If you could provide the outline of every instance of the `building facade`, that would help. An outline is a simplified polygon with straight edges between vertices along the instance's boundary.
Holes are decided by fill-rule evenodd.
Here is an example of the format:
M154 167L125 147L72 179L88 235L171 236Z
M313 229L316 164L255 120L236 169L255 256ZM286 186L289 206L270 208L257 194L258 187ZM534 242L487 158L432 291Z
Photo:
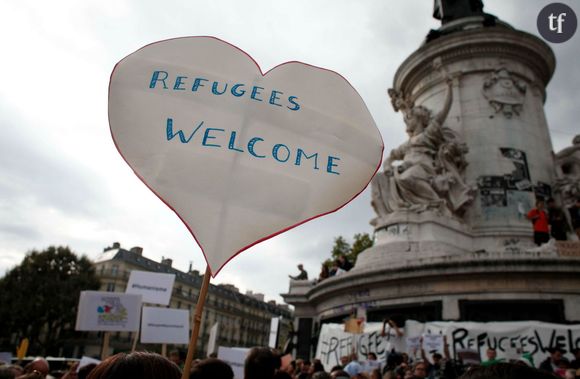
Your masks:
M235 286L224 284L216 285L210 284L205 302L197 348L197 357L206 357L210 330L215 323L220 322L216 346L241 347L268 346L272 318L280 318L280 325L278 347L283 347L292 326L292 313L287 305L281 305L274 302L265 302L262 294L255 294L250 291L243 295ZM95 260L96 275L101 279L101 291L118 292L125 292L131 270L175 274L175 282L169 307L176 309L188 309L193 314L203 279L197 270L191 270L186 273L172 267L172 259L165 258L159 263L143 256L143 249L139 247L123 249L118 242L111 247L106 248ZM135 333L113 333L110 338L110 346L113 351L125 351L131 349ZM84 355L98 355L100 351L100 339L95 335L89 333ZM137 344L138 348L155 349L155 346L144 346ZM186 345L169 348L188 349Z

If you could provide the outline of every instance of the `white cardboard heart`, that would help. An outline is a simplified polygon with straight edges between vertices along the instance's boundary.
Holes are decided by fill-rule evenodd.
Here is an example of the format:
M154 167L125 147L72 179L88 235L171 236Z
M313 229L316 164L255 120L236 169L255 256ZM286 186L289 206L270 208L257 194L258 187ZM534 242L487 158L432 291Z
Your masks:
M361 193L368 184L380 165L383 147L381 136L363 100L350 84L337 73L298 62L284 63L264 74L250 56L234 46L213 37L186 37L157 42L146 46L118 62L111 76L109 91L109 120L112 136L120 153L139 178L180 217L200 246L214 278L231 258L255 244L317 217L337 210Z

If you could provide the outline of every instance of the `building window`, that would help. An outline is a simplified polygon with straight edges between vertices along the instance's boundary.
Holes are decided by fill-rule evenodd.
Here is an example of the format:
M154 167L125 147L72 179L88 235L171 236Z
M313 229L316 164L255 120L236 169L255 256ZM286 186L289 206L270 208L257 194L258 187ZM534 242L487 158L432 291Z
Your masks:
M117 264L113 264L111 268L111 274L112 276L116 276L118 272L119 266Z
M114 292L115 290L115 283L109 283L108 282L106 291L109 292Z
M177 309L180 309L181 307L181 301L177 301Z

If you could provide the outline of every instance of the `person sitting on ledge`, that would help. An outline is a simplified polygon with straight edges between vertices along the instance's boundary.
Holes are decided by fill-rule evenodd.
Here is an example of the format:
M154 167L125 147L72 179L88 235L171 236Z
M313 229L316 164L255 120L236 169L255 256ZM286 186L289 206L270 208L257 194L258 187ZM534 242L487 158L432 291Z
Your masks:
M297 267L299 269L300 273L296 276L287 275L290 276L288 277L294 280L306 280L308 279L308 275L306 271L304 269L302 264L298 264Z

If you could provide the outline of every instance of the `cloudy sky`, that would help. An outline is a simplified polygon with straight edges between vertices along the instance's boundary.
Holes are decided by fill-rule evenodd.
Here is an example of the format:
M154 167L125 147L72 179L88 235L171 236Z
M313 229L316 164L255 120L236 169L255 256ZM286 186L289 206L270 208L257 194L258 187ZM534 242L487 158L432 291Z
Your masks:
M251 55L265 71L285 61L296 60L333 70L343 75L362 95L382 134L386 152L406 140L401 116L392 110L386 91L399 64L419 46L429 29L438 27L438 21L431 18L432 0L387 1L297 0L290 2L258 0L135 1L116 0L54 1L47 2L19 0L5 3L0 31L2 44L0 102L0 275L20 262L27 251L54 245L67 245L77 252L93 258L116 240L124 247L142 246L146 257L158 260L163 256L174 258L174 267L186 271L191 260L195 269L204 272L205 264L200 249L178 217L140 182L115 149L110 135L107 114L107 93L110 74L115 64L128 54L149 43L173 37L203 35L215 36L236 45ZM278 295L288 290L287 274L296 274L296 263L302 262L311 276L317 276L321 261L327 258L335 237L341 235L350 239L357 232L373 232L368 222L373 217L368 190L337 213L317 219L247 250L228 264L213 282L231 282L244 291L248 289L266 294L267 299L282 300ZM574 134L580 133L578 104L580 40L578 31L571 41L552 46L557 58L556 72L548 88L548 97L545 108L555 152L569 145ZM513 0L487 0L484 9L518 28L537 35L536 16L547 1ZM568 4L580 15L578 2L563 1Z

